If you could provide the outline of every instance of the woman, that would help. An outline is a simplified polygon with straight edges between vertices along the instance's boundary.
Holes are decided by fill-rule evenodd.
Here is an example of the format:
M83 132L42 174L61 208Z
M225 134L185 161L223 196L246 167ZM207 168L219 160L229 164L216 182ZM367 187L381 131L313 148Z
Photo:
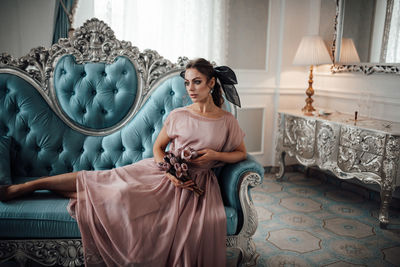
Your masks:
M40 189L54 190L63 195L71 198L68 208L71 215L77 220L82 237L85 254L86 265L128 266L225 266L225 256L226 217L217 179L211 169L224 163L233 163L246 159L246 150L243 141L243 133L232 114L221 109L223 102L221 88L216 79L218 78L229 100L240 106L239 98L232 84L237 82L234 73L227 67L219 67L214 69L210 63L202 58L190 62L182 74L187 91L194 104L173 110L167 118L154 144L153 150L154 158L145 159L133 164L105 171L83 171L58 175L3 188L3 201ZM189 161L189 174L192 180L183 183L175 177L159 168L159 163L163 162L166 147L169 143L172 152L184 147L190 147L197 150L198 157ZM204 194L200 196L192 192L194 183L203 190Z

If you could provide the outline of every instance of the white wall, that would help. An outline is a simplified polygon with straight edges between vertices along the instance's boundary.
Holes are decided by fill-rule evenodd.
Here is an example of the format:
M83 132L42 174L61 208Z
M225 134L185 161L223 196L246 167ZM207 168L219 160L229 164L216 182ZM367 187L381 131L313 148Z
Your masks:
M228 36L227 63L231 68L261 69L265 69L266 61L266 52L268 16L269 0L251 0L247 1L239 0L229 0L229 9Z

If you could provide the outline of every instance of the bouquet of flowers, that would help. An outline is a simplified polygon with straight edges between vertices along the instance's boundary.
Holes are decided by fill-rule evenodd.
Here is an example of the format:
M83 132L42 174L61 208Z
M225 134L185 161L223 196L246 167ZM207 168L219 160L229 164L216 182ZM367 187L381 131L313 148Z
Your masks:
M186 182L192 179L188 176L188 160L196 158L198 155L196 151L189 147L187 147L178 150L177 157L171 152L167 151L164 157L164 162L159 163L159 167L160 169L169 173L173 175L182 182ZM196 194L200 196L204 194L204 191L195 184L191 186L191 187Z

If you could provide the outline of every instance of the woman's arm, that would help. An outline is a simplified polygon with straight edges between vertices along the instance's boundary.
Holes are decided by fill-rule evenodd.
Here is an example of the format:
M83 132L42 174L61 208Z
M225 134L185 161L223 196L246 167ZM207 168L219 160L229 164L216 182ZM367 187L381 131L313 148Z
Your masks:
M153 151L154 159L156 163L163 162L163 159L165 154L165 150L167 146L171 139L167 134L165 127L163 126L153 146Z
M246 148L243 140L242 142L234 151L230 152L218 152L211 149L203 149L196 152L200 155L196 159L190 160L190 162L196 164L201 165L206 163L210 161L219 161L229 163L235 163L243 160L247 158Z
M167 146L171 139L171 138L168 137L165 127L163 127L160 132L153 146L153 149L154 159L156 163L163 162L164 160L165 150ZM182 182L176 178L176 177L171 174L167 172L166 175L169 179L175 186L179 187L193 191L192 187L194 183L191 179L185 182Z

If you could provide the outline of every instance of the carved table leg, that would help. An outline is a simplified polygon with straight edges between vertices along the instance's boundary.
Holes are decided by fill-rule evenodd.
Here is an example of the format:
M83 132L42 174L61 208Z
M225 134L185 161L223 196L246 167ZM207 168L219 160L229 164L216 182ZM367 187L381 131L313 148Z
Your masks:
M387 225L389 222L389 208L392 198L392 192L391 188L384 188L387 186L383 186L380 193L381 197L381 204L380 208L379 217L380 227L386 229Z
M282 178L285 172L285 158L286 152L284 151L282 151L278 157L279 171L276 175L276 179L279 180Z

